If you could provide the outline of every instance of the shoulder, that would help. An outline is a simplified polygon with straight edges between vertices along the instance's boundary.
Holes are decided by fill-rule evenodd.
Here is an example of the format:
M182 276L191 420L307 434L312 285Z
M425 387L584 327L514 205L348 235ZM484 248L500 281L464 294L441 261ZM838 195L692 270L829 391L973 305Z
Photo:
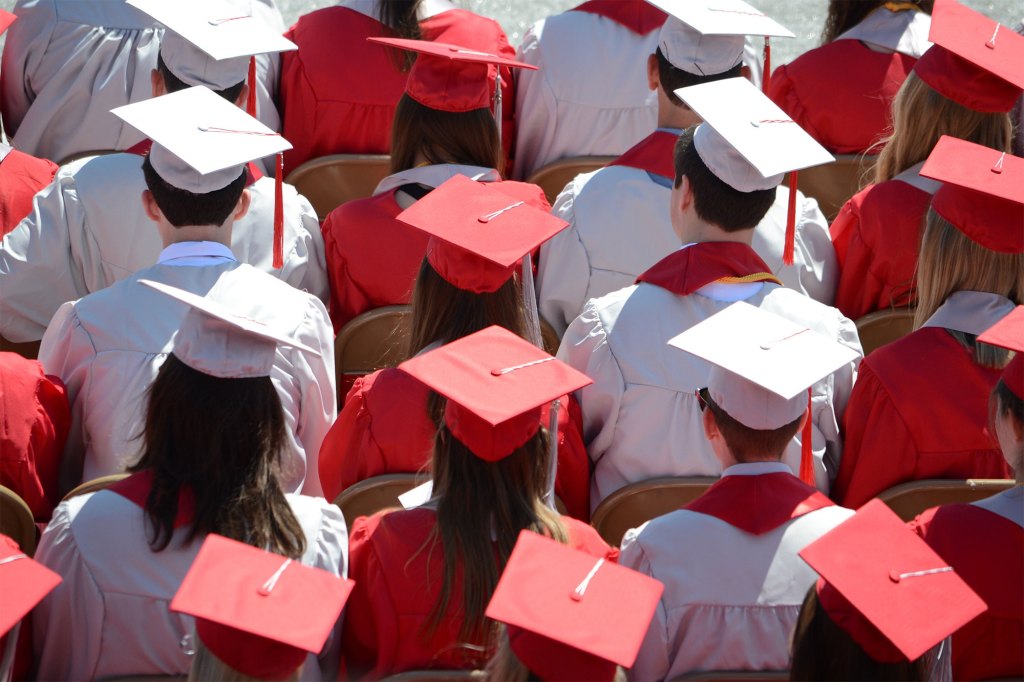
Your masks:
M517 181L503 180L492 183L498 189L502 192L527 203L534 207L546 211L550 211L551 207L542 189L536 184Z
M571 517L563 516L561 520L569 532L569 540L572 547L597 556L615 560L618 556L618 550L609 546L592 526Z

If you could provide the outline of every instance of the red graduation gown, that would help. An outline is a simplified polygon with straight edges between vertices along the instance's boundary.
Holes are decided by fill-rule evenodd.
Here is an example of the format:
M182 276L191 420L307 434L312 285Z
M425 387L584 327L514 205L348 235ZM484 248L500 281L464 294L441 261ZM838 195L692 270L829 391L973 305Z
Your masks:
M916 62L916 58L898 53L885 54L873 51L857 40L843 39L810 50L789 63L778 67L771 76L768 93L769 97L826 148L833 153L856 154L863 152L883 135L890 124L891 101Z
M944 328L924 327L895 342L879 348L863 360L844 417L845 444L838 475L831 496L844 507L857 508L881 492L901 483L923 479L1008 478L1013 477L993 437L988 432L988 398L1002 371L977 365L970 354Z
M911 527L985 600L988 610L954 633L952 641L953 680L977 680L999 678L1017 678L1024 675L1024 547L1024 528L1004 517L977 506L966 504L951 504L927 510L911 523Z
M319 472L325 495L330 501L348 487L362 480L383 474L419 472L428 468L436 428L427 415L428 388L404 372L394 369L385 369L356 380L335 423L326 436L319 456ZM566 506L569 515L584 520L589 519L589 461L582 438L582 418L577 400L567 396L561 399L559 414L559 443L556 493ZM546 408L541 417L541 424L547 426L549 416Z
M395 108L404 91L406 79L383 46L367 42L366 38L393 35L391 31L375 19L349 8L333 6L303 15L285 35L298 45L298 50L282 53L279 98L283 134L294 146L284 154L285 171L290 172L305 161L329 154L388 154ZM516 55L499 23L463 9L452 9L426 19L420 24L423 39L450 43L511 58ZM507 67L502 67L503 139L507 157L513 141L514 81Z
M830 228L840 270L835 306L846 316L855 320L869 313L894 307L906 307L916 300L914 278L924 218L931 201L929 193L900 180L889 181L870 185L856 194L843 206Z
M413 285L428 243L426 234L394 219L402 210L395 200L393 190L367 198L347 202L330 213L322 225L330 289L329 311L336 333L351 319L364 312L378 307L409 303ZM536 185L512 181L501 181L501 191L545 211L550 209L542 190Z
M46 159L42 159L11 149L7 156L0 160L0 237L7 234L24 218L31 212L33 198L37 192L49 184L52 180L59 168L56 164Z

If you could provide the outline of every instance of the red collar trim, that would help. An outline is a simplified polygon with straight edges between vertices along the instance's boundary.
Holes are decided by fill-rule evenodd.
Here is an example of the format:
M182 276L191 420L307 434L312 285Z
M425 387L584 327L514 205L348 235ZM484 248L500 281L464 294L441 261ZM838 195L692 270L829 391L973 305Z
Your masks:
M683 508L691 511L712 516L748 533L759 535L769 532L789 521L816 510L834 505L829 499L813 487L804 483L790 473L777 472L758 475L735 475L723 477L709 488L702 496Z
M143 470L111 485L108 490L123 497L144 510L153 484L153 470ZM194 499L190 490L182 490L179 495L178 511L173 525L175 529L191 524L194 517Z
M770 269L750 246L734 242L700 242L676 251L664 258L638 277L636 283L646 282L683 296L689 295L706 285L720 280L752 282L766 281L782 285L781 281L770 273Z
M608 165L613 166L625 166L640 169L673 180L675 176L674 163L674 148L677 138L674 134L663 131L656 131L635 145Z
M612 20L640 35L645 35L658 28L663 24L667 17L665 13L643 0L590 0L571 10L578 11L599 15Z
M141 156L145 156L149 154L153 143L152 140L146 139L124 151L126 153ZM247 165L247 178L246 187L250 187L256 182L264 177L262 172L254 163L250 162Z

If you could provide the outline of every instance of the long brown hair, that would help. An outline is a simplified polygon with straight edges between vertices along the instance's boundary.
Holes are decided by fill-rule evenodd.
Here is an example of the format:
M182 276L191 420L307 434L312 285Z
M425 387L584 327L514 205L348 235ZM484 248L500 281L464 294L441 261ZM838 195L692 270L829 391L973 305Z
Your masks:
M504 168L504 153L499 140L498 129L490 110L486 108L477 109L465 112L448 112L438 110L422 105L407 94L403 94L396 108L391 137L391 174L412 168L416 165L417 152L422 154L430 164L455 163L499 169Z
M184 544L212 532L296 559L305 550L305 536L278 482L280 454L288 443L281 401L269 377L230 379L213 377L192 369L171 353L161 367L149 390L143 438L143 454L131 472L152 471L153 485L144 509L150 524L150 547L160 552L170 544L181 491L190 490L194 500L194 513Z
M861 22L873 11L884 4L886 0L829 0L828 12L821 38L822 45L830 43L838 37ZM910 0L924 12L931 14L935 0Z
M392 31L397 38L418 40L422 38L422 32L419 24L418 13L422 0L380 0L378 4L378 20ZM389 48L390 59L402 72L407 71L416 60L416 53L395 48Z

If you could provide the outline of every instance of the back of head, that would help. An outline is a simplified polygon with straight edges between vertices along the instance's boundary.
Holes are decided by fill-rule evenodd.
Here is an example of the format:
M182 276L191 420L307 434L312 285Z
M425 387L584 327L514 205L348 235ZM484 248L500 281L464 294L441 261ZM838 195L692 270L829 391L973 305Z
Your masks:
M177 92L194 86L185 82L172 72L165 62L162 54L158 54L157 61L157 69L163 78L165 90L169 93ZM215 93L231 103L235 104L239 103L241 93L246 84L245 78L235 83L222 89L217 89L211 88ZM176 40L181 41L182 39L175 37Z
M800 428L803 416L798 417L794 420L777 428L771 429L757 429L747 426L729 414L708 395L702 398L711 412L718 429L736 462L741 463L764 461L780 461L787 446Z
M236 179L223 188L209 192L198 194L174 186L162 178L153 167L150 157L145 156L142 166L147 187L160 210L171 225L176 227L195 226L222 226L235 210L246 186L247 172L243 171Z
M681 107L687 106L675 94L675 90L718 80L742 76L742 63L738 62L732 67L720 73L705 75L695 75L675 66L663 53L660 46L655 53L658 65L659 85L666 96L673 105Z
M823 45L829 43L864 20L871 12L887 4L884 0L830 0L826 19L821 39ZM924 12L931 14L935 0L909 0Z
M244 674L229 666L214 655L197 636L194 644L195 652L188 678L189 682L265 682L263 679ZM291 682L299 680L299 668L292 675L288 677L286 682Z
M454 163L498 169L504 167L503 151L499 138L497 125L489 109L484 108L461 112L440 111L421 104L407 94L402 95L396 109L391 138L391 173L410 169L417 165L417 156L421 155L428 164Z

